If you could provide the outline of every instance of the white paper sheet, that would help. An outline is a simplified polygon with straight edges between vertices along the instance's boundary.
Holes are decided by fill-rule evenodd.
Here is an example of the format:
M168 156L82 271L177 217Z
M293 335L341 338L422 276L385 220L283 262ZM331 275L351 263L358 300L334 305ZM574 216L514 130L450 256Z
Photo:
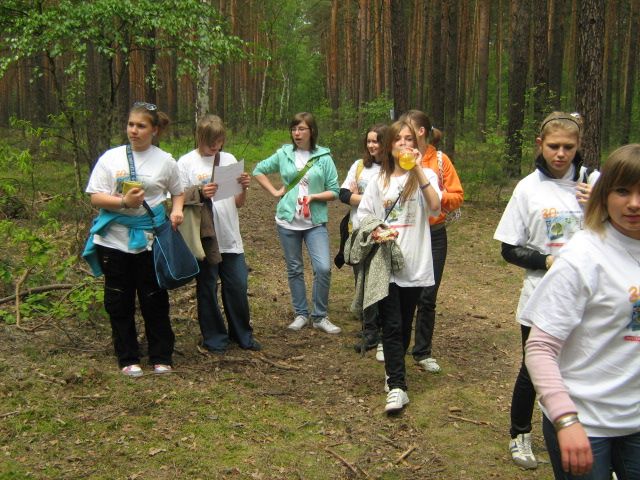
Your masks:
M242 193L242 187L238 180L238 179L244 170L244 160L241 160L236 163L225 166L215 166L214 177L213 183L218 183L218 189L212 200L217 201Z

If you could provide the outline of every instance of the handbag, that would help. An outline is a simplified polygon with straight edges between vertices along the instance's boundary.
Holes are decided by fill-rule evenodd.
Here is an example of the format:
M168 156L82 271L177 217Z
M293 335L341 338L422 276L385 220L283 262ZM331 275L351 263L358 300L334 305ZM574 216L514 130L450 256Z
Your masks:
M178 228L185 242L196 259L202 260L206 257L200 236L201 212L200 206L186 206L183 210L184 218L182 224Z
M153 225L154 237L152 249L155 271L158 284L161 288L170 290L184 285L191 281L199 272L198 262L185 242L180 232L172 228L171 222L167 219L159 226L155 224L155 219L149 204L144 200L143 206L150 217ZM130 144L126 147L131 179L136 180L135 167Z
M445 225L451 223L460 219L462 215L461 208L456 209L452 211L441 210L446 214ZM444 188L443 172L443 168L442 151L438 150L437 153L437 158L439 173L439 179L440 183Z

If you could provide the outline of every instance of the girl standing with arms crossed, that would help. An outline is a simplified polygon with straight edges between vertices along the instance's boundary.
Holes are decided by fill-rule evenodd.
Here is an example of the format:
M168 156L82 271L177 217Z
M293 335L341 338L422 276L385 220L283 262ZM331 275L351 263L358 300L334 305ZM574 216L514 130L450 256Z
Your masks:
M526 348L526 362L543 408L543 432L556 480L610 480L612 470L619 480L634 480L640 478L640 273L640 144L619 147L607 160L586 208L585 231L577 233L562 251L560 256L533 294L521 317L534 324Z
M327 202L335 200L339 194L337 170L328 149L317 145L318 129L315 119L311 113L304 112L295 114L289 125L292 143L281 147L270 157L258 163L252 173L260 185L278 200L276 211L276 226L285 258L294 316L294 320L287 326L291 330L298 331L307 325L311 319L313 327L330 334L338 334L342 330L328 319L328 303L331 274L330 246L327 228L328 214ZM312 311L308 306L304 276L302 249L303 242L306 246L313 266ZM268 177L269 173L279 173L283 185L277 190Z
M428 216L438 214L440 207L440 193L435 172L421 167L421 155L417 148L417 138L410 124L396 121L388 130L384 140L382 169L380 175L368 185L360 202L358 213L360 221L370 215L381 220L386 218L386 228L378 227L371 234L374 240L387 228L391 227L398 232L396 243L403 255L404 267L398 271L392 271L389 278L388 295L378 303L379 312L383 335L383 344L388 393L385 408L388 413L401 410L408 402L405 365L405 353L409 345L413 317L419 296L423 288L434 284L433 264L430 252L430 231L428 227ZM409 154L411 163L400 165L400 153Z
M531 330L531 322L521 316L524 306L552 264L560 248L578 231L582 229L583 219L583 207L587 200L598 173L594 172L589 176L578 151L581 138L581 118L576 114L553 112L542 122L536 142L540 152L536 160L536 170L520 181L515 188L493 237L502 243L502 256L508 262L525 269L525 277L515 317L520 324L523 357L519 373L514 386L511 406L510 451L514 462L524 468L537 468L537 462L531 448L532 419L536 394L524 361L524 346Z
M137 294L148 340L149 360L156 374L169 373L172 369L172 356L175 338L170 324L168 292L158 286L151 247L153 242L152 221L142 205L146 199L154 214L153 222L158 226L166 220L164 202L170 192L172 200L170 220L174 229L183 222L183 190L177 165L170 154L153 145L169 123L169 118L152 104L136 101L129 113L126 133L131 144L110 149L102 155L93 170L85 191L91 195L91 204L101 210L91 229L84 255L96 274L105 273L104 299L105 308L110 318L114 348L122 373L128 376L137 377L143 375L135 323L135 300ZM133 163L138 184L125 192L122 186L133 177L129 163L129 154Z
M416 132L418 140L418 147L422 156L422 166L428 168L437 173L439 187L442 192L441 207L441 212L439 216L429 218L431 238L431 251L433 258L435 284L424 289L420 296L417 309L413 356L418 365L427 372L436 373L441 372L441 367L432 356L432 342L435 325L437 293L442 279L447 253L447 234L446 223L447 213L457 209L462 205L464 192L456 170L448 156L436 148L442 136L442 132L438 129L434 128L429 118L424 112L417 110L410 110L402 117L410 122Z
M364 156L352 164L346 178L341 187L339 197L341 201L351 207L350 218L352 229L358 228L357 210L366 187L371 180L376 178L380 172L383 155L382 144L387 125L379 124L370 127L366 133L364 141ZM359 353L363 350L374 348L379 344L379 325L377 308L373 306L362 311L362 319L363 325L362 332L363 336L362 341L357 343L354 348ZM353 266L355 270L359 266ZM383 348L380 343L380 350Z

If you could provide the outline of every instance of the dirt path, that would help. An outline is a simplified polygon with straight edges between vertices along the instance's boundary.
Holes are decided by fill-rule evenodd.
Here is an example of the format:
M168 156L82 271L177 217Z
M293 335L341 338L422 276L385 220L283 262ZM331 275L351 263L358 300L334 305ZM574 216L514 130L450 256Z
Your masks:
M174 323L177 335L176 374L166 383L123 384L115 370L105 323L84 326L85 331L74 331L72 341L58 329L35 337L4 326L0 381L6 392L23 390L36 412L53 400L62 406L56 415L71 428L80 419L88 426L105 417L117 423L107 438L126 437L125 426L138 436L138 424L125 418L147 415L149 406L160 405L164 416L153 416L152 435L179 436L185 425L194 424L196 451L163 463L157 459L169 454L141 447L143 461L129 454L131 475L118 474L111 478L248 478L548 479L552 477L550 466L543 463L537 471L525 472L512 465L507 451L509 403L519 360L519 330L513 318L521 278L518 270L505 264L499 257L499 245L491 238L501 212L500 208L466 205L462 219L449 227L449 254L440 296L433 352L444 369L440 376L424 373L407 357L410 404L399 417L384 416L383 368L370 352L363 358L352 350L360 325L349 312L353 281L350 267L332 272L330 319L343 328L343 333L333 337L308 328L294 333L285 328L292 318L284 264L273 220L275 204L260 188L252 186L247 206L242 210L241 222L250 273L250 298L256 336L265 349L259 353L231 349L225 356L205 356L197 351L198 334L193 288L184 288L172 293ZM94 454L73 453L70 445L63 454L73 460L52 459L51 442L57 439L91 443L78 430L63 429L62 433L29 436L21 433L17 417L0 418L0 434L16 443L4 453L38 478L109 478L109 472L123 472L121 462L103 458L119 451L121 444L106 451L95 443L89 450ZM213 423L210 416L235 419L231 433L199 433L197 426ZM348 207L335 201L330 208L330 235L337 251L338 223ZM242 450L238 459L223 457L209 467L204 446L210 441L212 453L224 445L231 456L232 447ZM7 406L0 413L29 408L16 393L4 394ZM534 451L546 458L536 416ZM200 403L210 405L206 418L196 421ZM77 397L97 396L88 409ZM129 395L140 396L140 409L133 409ZM45 459L56 474L42 475ZM52 380L43 388L37 371Z

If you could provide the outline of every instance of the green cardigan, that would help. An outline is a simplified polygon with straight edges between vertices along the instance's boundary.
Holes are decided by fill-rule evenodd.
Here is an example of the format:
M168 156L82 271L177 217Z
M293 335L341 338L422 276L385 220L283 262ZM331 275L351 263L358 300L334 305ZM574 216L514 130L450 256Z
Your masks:
M338 176L336 168L330 154L330 150L324 147L318 146L311 154L310 159L318 157L306 175L309 182L309 193L314 194L329 191L334 192L334 198L338 197L339 191ZM279 173L282 181L286 186L295 179L298 172L295 163L295 153L291 144L287 144L278 149L272 156L258 163L252 173L253 175ZM297 184L283 196L277 204L276 218L290 222L293 220L297 204L299 186ZM328 213L327 202L321 201L312 201L310 205L312 223L316 225L323 224L328 221Z

